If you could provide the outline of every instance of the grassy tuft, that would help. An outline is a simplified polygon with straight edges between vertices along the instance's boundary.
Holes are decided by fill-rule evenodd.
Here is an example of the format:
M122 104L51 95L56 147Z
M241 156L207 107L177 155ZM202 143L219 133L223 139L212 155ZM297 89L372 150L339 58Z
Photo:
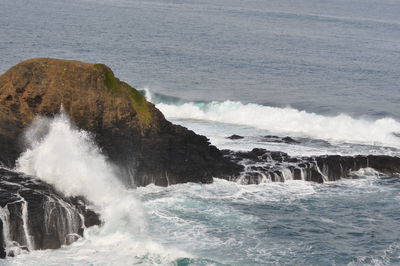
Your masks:
M112 92L119 92L121 91L120 82L114 75L111 69L106 66L107 65L101 64L95 64L94 67L101 72L102 72L103 77L106 88L110 90Z
M121 81L115 77L111 69L106 66L107 65L101 64L95 64L94 67L102 74L106 88L113 93L118 93L125 92L129 95L133 108L136 110L139 120L143 125L148 126L152 123L152 114L148 104L144 96L137 90L126 83Z
M148 103L143 95L138 91L127 83L121 82L127 89L132 101L132 104L134 108L137 112L141 121L142 122L146 125L150 125L152 121L152 114L150 109L149 108Z

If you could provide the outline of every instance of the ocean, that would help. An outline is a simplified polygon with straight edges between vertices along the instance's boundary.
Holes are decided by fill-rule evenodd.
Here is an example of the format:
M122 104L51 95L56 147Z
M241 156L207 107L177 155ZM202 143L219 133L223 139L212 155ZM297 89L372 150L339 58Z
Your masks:
M285 152L292 156L377 154L400 156L400 2L395 0L297 0L212 0L1 0L0 5L0 73L21 61L35 57L51 57L106 64L112 68L116 76L136 87L163 112L167 119L208 137L211 143L221 149L250 150L256 147ZM301 181L247 185L215 178L213 184L180 184L164 188L151 185L129 190L120 185L103 155L83 133L71 127L67 117L59 117L49 122L53 131L36 147L21 156L19 170L31 174L43 173L37 177L52 184L67 194L70 182L85 182L77 192L90 199L105 218L105 226L88 229L81 240L57 250L34 251L0 262L8 265L400 265L400 178L363 169L353 174L360 178L320 184ZM296 144L265 141L265 136L290 137L300 142ZM39 157L41 150L51 148L55 151L50 158ZM31 160L37 162L38 171L32 172L28 165ZM65 173L60 180L52 180L52 172ZM234 140L225 138L233 134L242 135L244 139ZM69 176L67 169L78 168L77 175ZM48 164L58 158L68 163L62 164ZM67 149L78 145L83 149ZM111 183L115 189L107 189Z

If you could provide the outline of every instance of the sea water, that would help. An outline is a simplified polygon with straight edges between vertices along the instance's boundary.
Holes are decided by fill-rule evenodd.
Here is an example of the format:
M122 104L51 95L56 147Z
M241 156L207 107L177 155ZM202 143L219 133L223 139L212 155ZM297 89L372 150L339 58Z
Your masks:
M247 150L257 147L288 152L291 156L377 154L400 156L400 82L400 2L388 0L279 1L175 0L2 0L0 4L0 72L25 59L36 57L52 57L104 63L110 66L118 77L136 87L163 112L167 119L207 136L212 144L222 149ZM84 237L73 244L57 250L36 251L0 262L6 265L333 265L400 265L400 182L398 177L384 176L368 168L355 173L360 179L321 184L294 181L246 186L216 178L213 184L180 184L165 188L151 185L133 190L123 187L119 182L114 167L100 151L88 133L72 126L67 116L62 114L54 119L37 118L27 132L30 141L19 159L18 169L52 184L67 195L82 195L90 199L104 222L104 226L87 229ZM297 140L299 145L265 142L265 135L289 136ZM245 139L233 140L225 138L233 134L243 135Z

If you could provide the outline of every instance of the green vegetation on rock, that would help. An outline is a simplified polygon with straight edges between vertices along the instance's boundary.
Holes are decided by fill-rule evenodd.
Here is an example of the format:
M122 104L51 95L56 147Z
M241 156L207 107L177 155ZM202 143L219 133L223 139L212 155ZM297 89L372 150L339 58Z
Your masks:
M130 96L132 103L133 108L136 110L139 120L145 125L150 125L152 118L152 114L148 106L148 104L144 96L138 91L132 87L128 84L119 80L119 79L114 76L114 74L110 68L103 64L95 64L94 67L102 74L104 81L105 86L110 92L115 93L121 93L126 92Z
M95 64L94 67L102 73L104 81L106 88L110 90L112 92L120 92L121 90L120 86L120 82L114 75L111 69L106 66L107 65L101 64Z
M149 108L148 103L145 98L139 91L132 87L128 84L124 82L120 83L127 88L128 92L131 97L132 101L132 104L134 108L137 112L139 116L139 118L145 125L149 125L151 122L152 118L152 114Z

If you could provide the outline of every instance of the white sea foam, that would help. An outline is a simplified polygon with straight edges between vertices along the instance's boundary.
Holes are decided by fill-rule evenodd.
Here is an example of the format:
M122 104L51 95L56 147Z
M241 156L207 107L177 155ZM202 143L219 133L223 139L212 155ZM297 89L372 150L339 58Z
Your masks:
M132 227L136 224L139 231L145 229L145 223L143 219L143 212L138 201L131 192L125 189L114 174L113 166L109 164L92 140L91 136L86 131L75 129L65 114L61 113L53 119L41 118L36 119L26 133L26 140L29 147L17 161L17 170L34 176L53 185L66 196L85 196L101 213L102 219L109 222L126 223ZM47 128L47 132L41 130Z
M140 202L136 197L135 191L128 190L123 186L115 175L114 168L101 153L88 133L73 126L66 114L62 113L53 119L37 118L26 132L26 139L28 148L17 161L17 170L36 177L55 186L55 188L68 196L83 196L90 201L94 209L99 212L104 224L99 228L93 228L87 231L84 239L65 249L58 251L66 256L79 258L79 265L96 262L95 265L130 265L135 262L141 261L145 264L149 264L172 261L179 257L184 257L188 255L178 250L167 249L151 240L148 236L145 215ZM35 259L49 253L45 251L35 251L35 255L31 254L27 257L16 258L13 262L16 264L31 265L35 264ZM56 263L58 257L56 252L52 252L48 263ZM92 252L104 254L95 257L91 259Z
M251 103L247 104L230 100L222 102L216 102L202 103L188 102L180 104L156 102L156 107L160 109L167 118L174 119L193 119L250 126L255 128L262 129L278 134L287 134L292 136L307 137L332 141L356 143L374 145L386 145L394 147L400 147L400 139L397 135L400 131L400 122L390 118L385 118L374 120L352 118L348 115L342 114L335 116L326 116L299 110L290 107L282 108L266 106ZM154 100L154 95L147 89L145 89L146 96L150 101Z

